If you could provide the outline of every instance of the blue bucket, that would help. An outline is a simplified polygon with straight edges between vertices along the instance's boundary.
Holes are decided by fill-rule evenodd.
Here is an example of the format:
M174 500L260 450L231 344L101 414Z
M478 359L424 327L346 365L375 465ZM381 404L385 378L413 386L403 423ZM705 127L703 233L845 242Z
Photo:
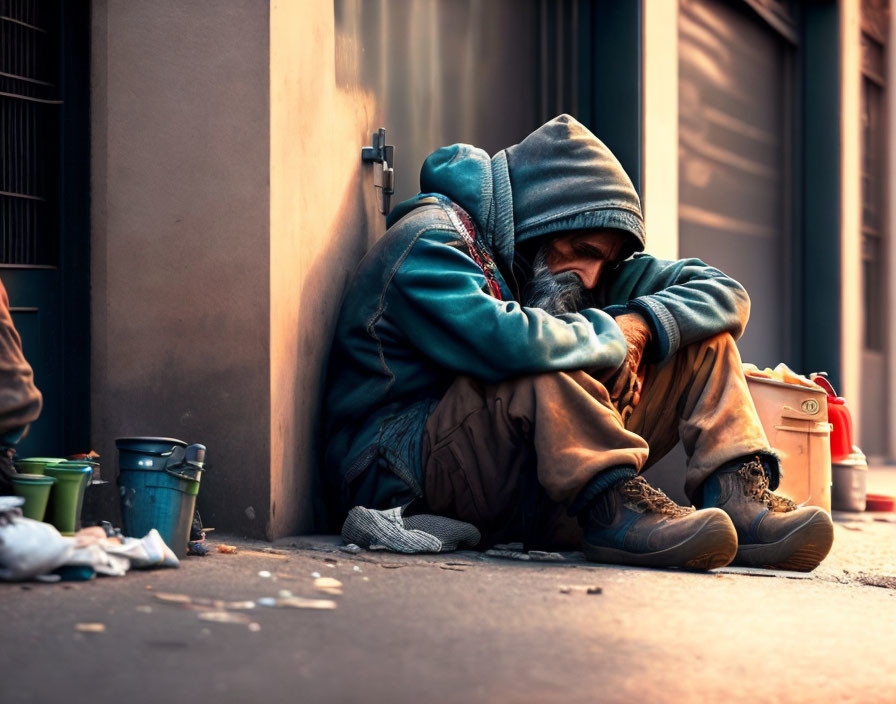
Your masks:
M133 537L142 537L155 527L165 542L180 559L186 555L204 459L204 446L188 446L185 442L171 438L141 438L116 438L116 446L119 451L119 486L124 534ZM197 453L193 448L203 448Z

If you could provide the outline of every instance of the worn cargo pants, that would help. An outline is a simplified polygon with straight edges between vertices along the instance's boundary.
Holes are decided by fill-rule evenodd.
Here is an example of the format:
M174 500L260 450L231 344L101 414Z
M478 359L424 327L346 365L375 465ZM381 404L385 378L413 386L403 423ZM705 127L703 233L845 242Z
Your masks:
M718 466L741 455L770 450L746 385L737 348L729 333L683 348L661 368L647 367L640 403L632 410L615 408L604 385L583 371L550 373L520 377L496 384L485 384L468 377L459 377L446 393L427 422L423 437L424 498L429 512L471 522L483 533L483 545L522 540L530 547L577 547L580 538L577 524L565 509L595 474L613 467L626 464L640 471L659 460L681 439L688 458L685 489L689 497Z

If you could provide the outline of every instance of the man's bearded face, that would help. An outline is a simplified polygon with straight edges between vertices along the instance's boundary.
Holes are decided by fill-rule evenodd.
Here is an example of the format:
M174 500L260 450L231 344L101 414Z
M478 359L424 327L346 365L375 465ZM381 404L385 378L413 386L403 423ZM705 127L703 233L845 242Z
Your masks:
M555 238L542 244L536 254L533 264L532 276L524 290L524 304L529 307L541 308L554 315L576 311L581 308L585 292L594 289L606 269L616 264L622 257L627 236L618 230L596 230L571 233Z

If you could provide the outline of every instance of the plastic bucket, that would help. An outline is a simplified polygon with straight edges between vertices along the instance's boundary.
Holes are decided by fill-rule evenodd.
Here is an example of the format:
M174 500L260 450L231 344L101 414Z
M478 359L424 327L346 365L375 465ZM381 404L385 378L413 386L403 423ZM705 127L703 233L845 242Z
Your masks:
M22 510L24 516L38 521L43 521L52 487L56 480L52 477L41 474L20 474L12 478L13 490L16 495L25 498L25 503Z
M747 385L769 443L780 457L782 474L781 481L777 491L799 504L819 506L830 512L832 475L830 436L831 427L827 415L826 393L819 388L812 388L747 375Z
M28 474L45 474L44 470L45 466L57 464L64 461L64 458L34 457L15 460L14 465L19 473Z
M200 483L199 479L200 469L178 469L144 470L122 469L119 478L122 519L125 535L141 538L152 529L157 529L164 541L180 559L186 555L190 530Z
M58 464L45 466L45 474L56 480L51 492L49 505L47 511L49 520L59 531L63 535L73 535L80 527L80 516L85 490L92 475L92 467L75 463L56 463Z
M186 555L202 469L192 465L172 464L183 458L187 443L171 438L120 438L115 441L119 452L119 474L118 481L121 500L122 521L125 535L140 538L155 527L165 542L180 559Z

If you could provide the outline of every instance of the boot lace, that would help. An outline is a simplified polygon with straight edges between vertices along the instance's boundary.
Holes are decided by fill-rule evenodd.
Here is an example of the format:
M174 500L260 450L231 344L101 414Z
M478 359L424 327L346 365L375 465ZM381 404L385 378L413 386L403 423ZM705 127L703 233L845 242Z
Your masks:
M769 481L765 470L758 457L751 461L746 463L737 470L737 474L743 481L743 489L746 496L766 504L771 512L789 512L797 509L797 505L792 500L769 491Z
M651 486L641 476L636 476L623 483L620 488L621 493L625 500L642 513L648 511L668 515L672 517L678 517L686 515L694 511L693 507L684 507L677 504L673 501L662 491Z

